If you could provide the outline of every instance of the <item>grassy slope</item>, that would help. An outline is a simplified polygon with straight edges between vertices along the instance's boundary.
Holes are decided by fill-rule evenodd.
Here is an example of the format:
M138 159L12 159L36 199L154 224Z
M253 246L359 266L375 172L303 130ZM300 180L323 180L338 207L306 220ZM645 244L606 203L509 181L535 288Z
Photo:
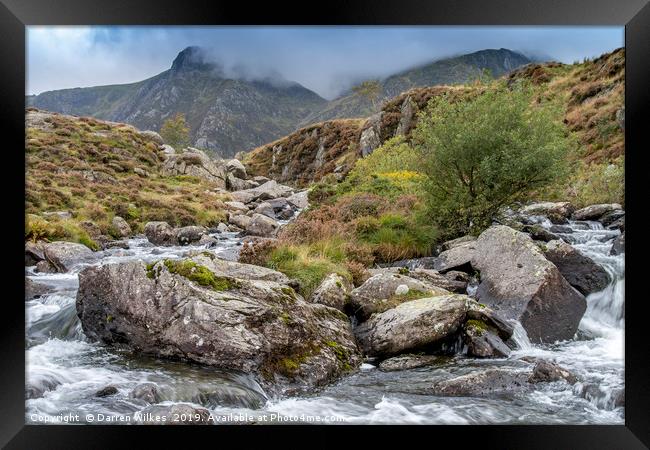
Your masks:
M111 225L112 216L118 215L124 218L136 232L141 230L147 221L164 220L174 225L214 225L225 219L225 207L221 200L223 196L214 192L212 184L192 177L182 176L172 177L159 175L163 159L157 144L128 125L56 114L28 112L26 135L26 211L29 221L25 237L76 240L98 237L95 227L87 223L95 224L102 236L116 234ZM47 224L36 216L53 211L71 211L73 218L55 223L50 217ZM133 171L139 167L150 175L143 178ZM98 180L90 181L87 177L92 170Z

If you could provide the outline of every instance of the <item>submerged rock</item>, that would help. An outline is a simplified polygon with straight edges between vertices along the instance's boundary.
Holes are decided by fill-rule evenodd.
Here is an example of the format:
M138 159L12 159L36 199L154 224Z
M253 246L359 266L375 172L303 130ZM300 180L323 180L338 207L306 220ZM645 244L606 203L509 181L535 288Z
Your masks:
M527 372L504 369L488 369L480 371L442 381L435 384L429 389L429 393L442 396L465 397L487 397L505 395L523 391L530 388L528 381L529 374Z
M378 367L381 371L387 372L405 370L423 367L435 364L446 359L444 357L433 355L404 354L387 359L381 362Z
M152 383L143 383L138 385L130 392L129 396L130 398L139 399L151 404L157 403L161 401L161 398L156 385Z
M101 389L95 393L95 397L105 397L114 395L118 393L118 389L114 386L110 385Z
M615 239L612 245L612 247L610 251L610 255L616 255L623 254L625 251L625 233L623 233Z
M182 260L166 260L148 265L137 261L86 268L80 273L76 307L84 331L89 339L109 344L126 346L136 351L163 357L180 358L224 369L241 371L254 374L262 385L297 393L331 382L358 367L361 361L347 317L339 311L323 305L307 303L288 285L260 279L235 277L233 271L219 276L216 267L220 264L239 264L219 261L202 255Z
M578 379L573 373L558 365L549 361L543 360L538 360L535 364L532 373L528 379L530 383L547 382L551 382L563 380L570 384L575 384Z
M572 246L562 241L555 240L550 242L543 247L544 254L548 260L554 263L564 277L568 282L585 296L602 290L608 285L611 280L609 275L602 266L596 263L590 258L584 255Z

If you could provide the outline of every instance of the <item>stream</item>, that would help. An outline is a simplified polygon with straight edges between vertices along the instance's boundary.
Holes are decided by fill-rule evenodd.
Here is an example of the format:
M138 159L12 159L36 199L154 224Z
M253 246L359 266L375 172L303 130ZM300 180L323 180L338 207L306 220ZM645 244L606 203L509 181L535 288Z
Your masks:
M157 384L163 404L181 402L210 409L217 422L332 423L387 424L624 424L624 407L616 406L616 397L624 390L624 255L608 256L613 240L621 232L604 229L598 222L570 222L571 233L557 234L606 269L613 281L605 289L587 296L588 306L575 339L549 345L530 344L522 327L518 326L512 339L518 346L507 359L478 359L457 355L430 366L401 371L383 372L371 364L363 363L361 370L312 395L281 399L269 398L250 376L183 363L142 356L87 341L76 314L75 303L79 271L88 265L138 260L151 261L163 258L179 258L197 246L155 247L143 237L129 239L129 249L112 249L96 252L93 262L76 265L68 274L36 274L33 267L26 267L26 276L48 286L49 293L26 303L26 423L67 423L66 415L79 415L77 422L88 423L87 414L118 418L131 415L149 406L143 400L129 398L129 392L139 383L148 382ZM579 377L580 381L572 386L564 382L538 383L535 390L515 393L497 398L443 397L427 394L427 387L438 381L488 368L530 368L530 356L553 360ZM226 259L236 259L240 240L235 233L213 234L220 242L211 251ZM95 393L108 385L115 386L118 394L98 398ZM541 217L536 219L542 227L550 228L550 222Z

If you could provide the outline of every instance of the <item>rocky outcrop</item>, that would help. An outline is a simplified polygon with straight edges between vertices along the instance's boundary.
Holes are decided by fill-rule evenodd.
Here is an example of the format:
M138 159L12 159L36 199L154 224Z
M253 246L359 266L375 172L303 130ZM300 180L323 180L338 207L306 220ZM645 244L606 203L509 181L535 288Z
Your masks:
M330 382L355 369L361 361L347 317L333 308L306 302L286 284L254 278L254 271L249 279L232 276L243 266L227 262L201 254L185 260L166 260L147 265L139 261L88 268L80 272L77 300L77 312L86 335L89 339L107 344L126 346L136 351L163 357L179 358L225 369L254 373L262 385L282 390L286 393L301 392ZM226 275L218 275L217 265L227 269Z
M564 277L568 282L585 296L602 290L608 285L611 280L609 275L604 268L580 252L572 246L562 241L554 240L543 246L544 254L548 260L554 263Z
M406 275L402 275L398 273L381 272L372 276L361 285L350 293L350 309L359 321L366 321L373 313L380 313L414 298L414 294L420 297L431 297L450 293L446 290L435 286L429 283L421 281Z
M381 126L382 112L380 112L375 114L368 119L360 136L359 145L361 156L364 157L371 153L382 144L381 137Z
M186 175L196 177L212 183L219 188L226 188L226 172L224 166L218 162L212 159L204 151L189 147L183 153L168 154L166 159L162 168L162 174L168 176Z
M332 274L328 275L314 291L309 300L310 302L322 304L336 309L342 311L344 311L346 305L350 294L349 294L353 287L351 283L345 278L333 272Z

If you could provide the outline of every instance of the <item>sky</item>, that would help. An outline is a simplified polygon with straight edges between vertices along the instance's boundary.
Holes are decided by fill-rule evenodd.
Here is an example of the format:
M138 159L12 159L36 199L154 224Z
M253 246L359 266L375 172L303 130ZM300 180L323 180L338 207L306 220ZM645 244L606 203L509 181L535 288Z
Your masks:
M207 27L111 26L29 26L27 30L27 94L37 94L49 90L135 82L148 78L168 69L176 55L185 48L192 45L206 48L211 56L226 69L243 70L252 77L279 76L299 83L329 100L360 81L371 78L381 78L412 67L446 57L492 48L507 48L532 56L568 63L596 56L624 45L624 27L486 27L473 26L353 27L269 27L215 26Z

